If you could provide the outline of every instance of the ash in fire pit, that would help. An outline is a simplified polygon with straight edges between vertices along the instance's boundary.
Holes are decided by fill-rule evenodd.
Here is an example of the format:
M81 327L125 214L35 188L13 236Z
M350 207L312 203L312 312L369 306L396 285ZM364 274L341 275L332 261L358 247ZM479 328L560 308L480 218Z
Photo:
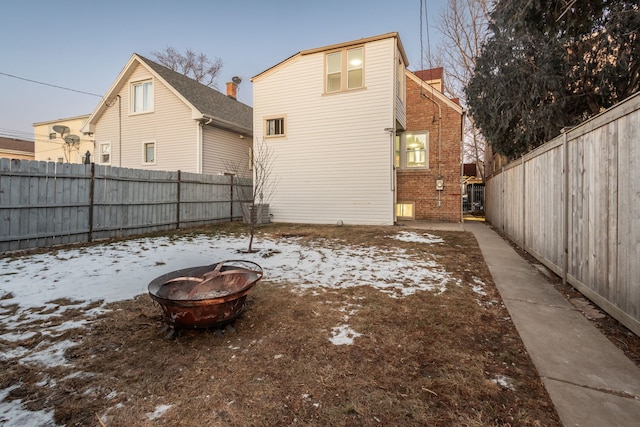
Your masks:
M209 266L192 267L168 273L153 280L148 287L151 298L159 304L163 312L163 318L169 327L180 328L205 328L223 325L233 320L241 314L248 293L251 289L263 276L262 268L258 264L248 261L223 261Z

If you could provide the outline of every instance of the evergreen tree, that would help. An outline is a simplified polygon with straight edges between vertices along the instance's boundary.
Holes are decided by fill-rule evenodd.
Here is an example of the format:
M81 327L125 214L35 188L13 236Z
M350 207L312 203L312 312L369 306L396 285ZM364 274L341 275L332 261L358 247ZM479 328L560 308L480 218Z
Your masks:
M465 88L470 114L495 152L514 158L557 136L562 128L574 126L638 91L640 87L640 16L639 1L587 0L554 1L550 0L498 0L492 12L489 26L490 34L476 63L473 76Z

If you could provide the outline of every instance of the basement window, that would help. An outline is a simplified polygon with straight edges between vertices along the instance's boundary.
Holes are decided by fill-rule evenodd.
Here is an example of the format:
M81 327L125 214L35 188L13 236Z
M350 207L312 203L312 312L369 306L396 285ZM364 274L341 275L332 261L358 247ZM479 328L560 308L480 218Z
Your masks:
M415 219L415 211L413 202L405 202L403 203L396 203L396 217L399 219Z

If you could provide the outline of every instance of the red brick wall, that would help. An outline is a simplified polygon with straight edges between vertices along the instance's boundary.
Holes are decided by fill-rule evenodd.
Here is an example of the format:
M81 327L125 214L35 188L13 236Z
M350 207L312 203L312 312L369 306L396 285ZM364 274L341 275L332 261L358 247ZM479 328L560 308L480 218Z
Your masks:
M416 82L407 77L406 84L406 93L407 131L429 130L429 170L409 171L397 169L397 202L415 203L415 220L458 222L462 221L460 176L461 178L461 127L462 115L431 95L429 90L422 89ZM440 103L442 110L442 134L439 150L439 125L438 121L439 109L432 99ZM436 179L440 173L444 180L444 191L436 191Z

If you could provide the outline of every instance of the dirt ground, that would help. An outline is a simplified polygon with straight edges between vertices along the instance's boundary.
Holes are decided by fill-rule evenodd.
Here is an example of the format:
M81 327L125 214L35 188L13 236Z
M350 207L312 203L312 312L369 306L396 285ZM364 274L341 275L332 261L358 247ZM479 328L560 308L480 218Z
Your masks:
M6 399L21 399L30 410L53 410L56 423L68 426L289 426L561 426L557 414L499 296L473 235L462 232L432 232L445 240L445 244L427 245L384 238L397 227L340 227L268 225L256 232L283 241L294 238L298 244L347 245L383 250L401 248L417 257L432 257L460 282L441 293L422 291L399 299L367 286L301 291L293 283L271 282L267 276L250 292L243 315L222 329L182 330L167 339L160 309L147 294L109 305L109 310L84 327L69 330L54 339L72 339L78 344L64 351L68 365L50 368L0 360L0 389L12 388ZM345 322L358 334L351 345L335 345L329 340L333 327ZM238 234L245 228L232 224L200 232ZM36 348L45 337L37 333L39 324L28 325L36 334L21 347ZM86 312L68 313L65 320L85 318ZM74 303L60 299L59 305Z

